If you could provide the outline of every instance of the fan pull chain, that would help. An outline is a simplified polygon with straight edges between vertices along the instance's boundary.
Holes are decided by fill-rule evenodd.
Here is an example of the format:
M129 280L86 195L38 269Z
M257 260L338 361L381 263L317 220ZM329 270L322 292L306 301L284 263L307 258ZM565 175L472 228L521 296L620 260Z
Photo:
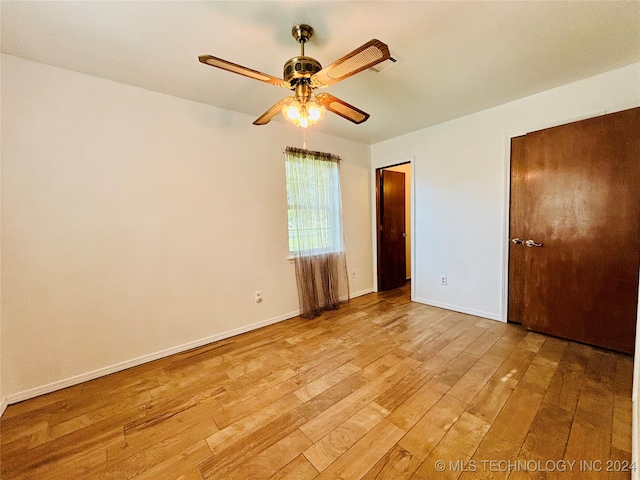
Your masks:
M306 128L304 128L303 131L303 149L305 150L307 149L306 144Z

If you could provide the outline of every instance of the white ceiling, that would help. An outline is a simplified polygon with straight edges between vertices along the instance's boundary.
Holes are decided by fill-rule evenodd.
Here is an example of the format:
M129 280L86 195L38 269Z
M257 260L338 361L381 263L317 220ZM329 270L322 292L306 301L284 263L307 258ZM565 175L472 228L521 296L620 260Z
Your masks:
M185 1L1 1L1 52L240 112L257 117L289 91L198 63L199 54L210 54L279 77L285 60L299 54L299 47L289 32L295 23L308 23L316 30L305 52L325 66L374 37L384 42L402 62L383 73L365 71L325 90L372 114L366 123L356 125L330 114L314 129L366 143L374 143L616 68L640 61L640 2L570 1L491 2L373 1L261 1L257 2Z

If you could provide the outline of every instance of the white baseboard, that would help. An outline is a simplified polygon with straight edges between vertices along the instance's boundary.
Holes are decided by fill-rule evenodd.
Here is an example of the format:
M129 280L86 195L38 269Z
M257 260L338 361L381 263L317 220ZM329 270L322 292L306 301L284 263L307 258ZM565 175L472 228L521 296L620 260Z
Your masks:
M8 405L8 403L7 398L2 398L2 399L0 402L0 417L2 416Z
M299 315L299 311L295 311L242 327L184 344L139 357L130 360L51 383L10 395L5 400L8 404L12 404L75 385L149 362L218 341L222 340L295 317Z
M225 339L298 316L300 312L298 310L259 322L211 336L191 342L173 347L116 364L88 372L65 379L13 394L4 399L0 411L1 413L8 404L12 404L85 382L91 380L175 354ZM372 288L350 294L352 299L372 292Z
M486 312L476 310L458 306L435 301L427 299L418 298L414 298L413 301L440 308L445 309L476 316L493 320L504 322L500 315L493 314Z
M368 294L374 292L373 287L367 289L352 293L350 293L350 297L351 299Z

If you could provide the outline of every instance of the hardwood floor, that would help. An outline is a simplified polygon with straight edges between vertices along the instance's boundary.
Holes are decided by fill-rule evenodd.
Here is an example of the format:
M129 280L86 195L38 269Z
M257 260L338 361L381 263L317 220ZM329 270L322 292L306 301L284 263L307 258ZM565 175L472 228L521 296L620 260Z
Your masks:
M408 287L391 292L362 296L339 310L312 321L294 319L7 407L0 423L2 479L208 479L460 479L630 478L632 357L529 332L522 328L410 302Z

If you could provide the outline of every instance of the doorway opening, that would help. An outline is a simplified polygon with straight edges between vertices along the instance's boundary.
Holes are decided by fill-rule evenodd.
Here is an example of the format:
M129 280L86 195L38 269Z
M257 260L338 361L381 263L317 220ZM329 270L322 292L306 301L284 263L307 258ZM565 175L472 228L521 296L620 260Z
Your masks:
M411 279L412 273L411 268L412 262L411 249L411 193L412 175L410 162L403 163L376 169L375 179L376 191L376 233L377 255L377 291L385 291L404 286Z

